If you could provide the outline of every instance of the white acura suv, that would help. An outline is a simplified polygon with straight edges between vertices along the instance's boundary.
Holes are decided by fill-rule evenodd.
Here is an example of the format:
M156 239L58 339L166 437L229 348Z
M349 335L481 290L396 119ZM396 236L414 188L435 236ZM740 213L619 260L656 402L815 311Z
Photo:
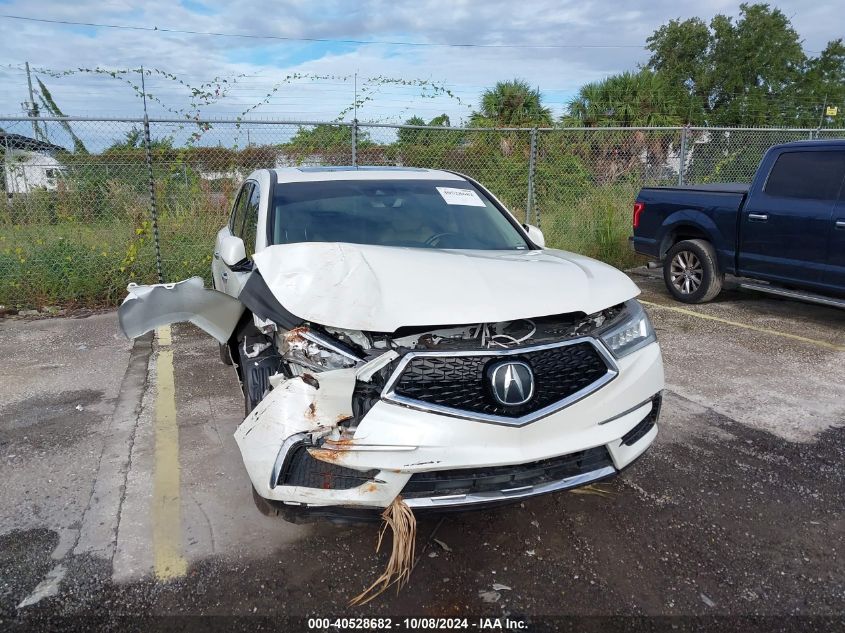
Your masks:
M133 338L169 322L190 321L219 340L224 361L235 365L243 389L246 415L235 434L259 509L294 520L384 508L400 495L407 505L416 509L468 509L563 490L608 478L631 464L654 442L664 380L661 354L651 323L636 298L640 291L625 274L610 266L576 254L545 248L541 231L519 223L491 193L471 178L445 171L404 168L325 168L262 169L251 174L237 196L228 226L218 233L212 268L214 290L204 288L201 278L149 286L132 285L119 313L122 330Z

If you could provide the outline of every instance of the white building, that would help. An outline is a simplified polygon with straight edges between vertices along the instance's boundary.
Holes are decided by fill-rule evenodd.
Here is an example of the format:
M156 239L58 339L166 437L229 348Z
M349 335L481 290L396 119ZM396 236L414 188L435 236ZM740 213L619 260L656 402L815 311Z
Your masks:
M55 152L62 149L55 145L20 135L0 132L0 151L3 157L3 174L6 194L26 194L38 189L53 191L57 190L57 181L65 167L54 157Z

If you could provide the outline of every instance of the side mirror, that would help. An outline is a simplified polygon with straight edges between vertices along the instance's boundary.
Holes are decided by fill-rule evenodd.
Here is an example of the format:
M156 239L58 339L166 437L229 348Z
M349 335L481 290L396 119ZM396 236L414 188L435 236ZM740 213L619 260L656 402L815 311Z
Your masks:
M541 230L537 227L533 225L527 224L522 224L527 233L530 240L536 245L541 247L545 247L545 241L544 236Z
M244 241L240 238L233 235L229 235L222 239L219 250L220 257L225 264L231 268L246 258Z

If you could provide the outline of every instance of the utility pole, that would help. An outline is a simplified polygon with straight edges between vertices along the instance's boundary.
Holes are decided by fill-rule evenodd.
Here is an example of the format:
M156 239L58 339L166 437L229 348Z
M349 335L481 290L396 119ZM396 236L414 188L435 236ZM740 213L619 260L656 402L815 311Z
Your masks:
M25 64L27 79L29 100L27 104L27 116L35 119L39 118L39 108L37 102L35 101L33 88L31 78L30 66L27 60ZM42 140L40 129L36 120L32 120L32 124L34 137L38 140Z
M817 130L821 130L822 124L823 124L826 111L828 95L826 93L824 100L823 107L822 105L821 113Z

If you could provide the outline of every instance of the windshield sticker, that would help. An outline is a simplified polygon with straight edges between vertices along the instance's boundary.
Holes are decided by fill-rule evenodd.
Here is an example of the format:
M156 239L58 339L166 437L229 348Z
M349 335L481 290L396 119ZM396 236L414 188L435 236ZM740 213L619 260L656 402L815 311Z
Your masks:
M460 205L467 206L484 207L485 203L474 190L468 189L453 188L447 187L435 187L441 196L448 205Z

